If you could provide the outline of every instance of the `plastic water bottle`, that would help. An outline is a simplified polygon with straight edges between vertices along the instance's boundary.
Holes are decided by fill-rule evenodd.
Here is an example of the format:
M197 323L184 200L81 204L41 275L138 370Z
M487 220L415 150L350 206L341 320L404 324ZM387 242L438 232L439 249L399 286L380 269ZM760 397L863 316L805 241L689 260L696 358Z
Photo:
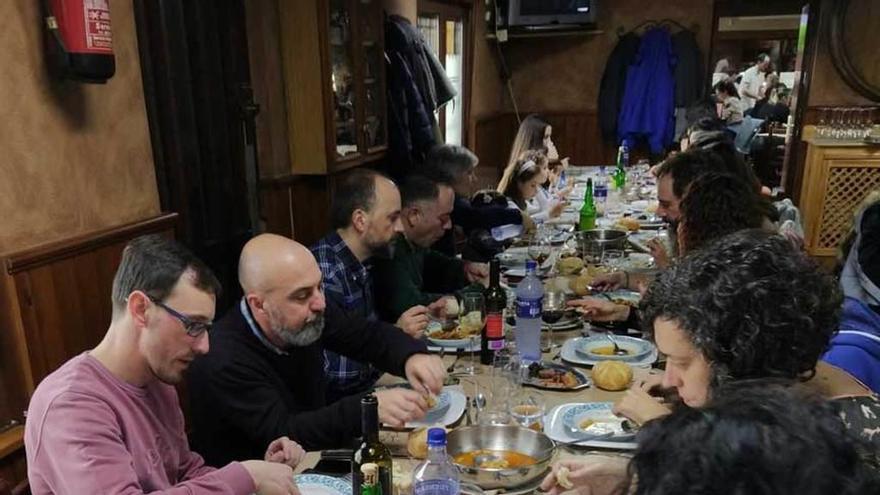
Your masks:
M530 259L526 263L526 276L518 285L516 289L516 317L515 336L517 348L523 361L540 361L541 356L540 347L540 341L542 310L542 306L544 291L543 285L536 273L537 263Z
M599 167L599 173L594 183L593 196L598 215L604 215L608 197L608 178L604 165Z
M446 431L441 428L431 428L428 432L427 444L428 448L427 459L417 466L413 475L413 495L459 495L459 473L446 452Z

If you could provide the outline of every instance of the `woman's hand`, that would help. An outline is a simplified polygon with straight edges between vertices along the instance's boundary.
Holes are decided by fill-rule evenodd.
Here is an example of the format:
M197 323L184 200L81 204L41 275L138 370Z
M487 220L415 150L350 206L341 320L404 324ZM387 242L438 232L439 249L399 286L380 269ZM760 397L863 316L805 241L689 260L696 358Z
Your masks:
M560 216L568 202L562 201L556 201L552 206L548 214L549 218L555 218Z
M671 413L671 409L664 404L660 403L660 399L649 395L641 386L637 385L628 390L622 399L615 403L612 412L617 415L625 417L641 425L648 421Z
M560 494L571 490L580 495L609 495L616 492L627 476L628 459L622 457L600 456L591 456L583 459L563 459L554 464L551 471L542 482L540 488L552 495Z

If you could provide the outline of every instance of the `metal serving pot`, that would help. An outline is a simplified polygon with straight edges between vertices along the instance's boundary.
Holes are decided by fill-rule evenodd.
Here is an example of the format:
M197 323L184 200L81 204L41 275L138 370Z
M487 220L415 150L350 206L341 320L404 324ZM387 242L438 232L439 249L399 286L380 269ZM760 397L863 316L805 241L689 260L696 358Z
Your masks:
M535 465L507 469L474 467L455 463L461 474L462 481L473 483L484 489L510 488L526 484L545 474L548 469L556 451L555 443L543 433L519 426L507 425L478 425L469 427L457 428L449 433L447 439L447 452L453 458L457 455L478 450L513 451L536 458Z
M585 257L600 257L605 250L610 249L617 249L624 250L628 234L624 230L608 229L591 229L593 230L580 231L575 234L577 244L577 248L581 255Z

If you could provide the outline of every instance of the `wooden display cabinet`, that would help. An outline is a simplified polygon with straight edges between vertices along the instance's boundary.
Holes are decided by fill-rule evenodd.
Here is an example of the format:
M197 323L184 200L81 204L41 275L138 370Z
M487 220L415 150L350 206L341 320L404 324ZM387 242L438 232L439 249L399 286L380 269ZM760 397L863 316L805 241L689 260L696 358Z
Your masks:
M381 159L387 151L387 124L385 95L384 22L380 0L298 0L279 2L282 59L289 139L290 174L329 174Z

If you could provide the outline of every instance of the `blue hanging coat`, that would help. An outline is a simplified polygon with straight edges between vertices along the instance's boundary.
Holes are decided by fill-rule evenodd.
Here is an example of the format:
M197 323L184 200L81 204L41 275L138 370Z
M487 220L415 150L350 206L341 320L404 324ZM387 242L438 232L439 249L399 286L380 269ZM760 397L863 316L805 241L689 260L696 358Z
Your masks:
M664 28L654 28L644 34L637 56L628 70L623 100L618 120L618 137L620 141L625 141L631 146L640 138L647 139L652 153L661 153L672 143L675 126L674 118L675 88L674 72L677 61L672 45L670 33Z

